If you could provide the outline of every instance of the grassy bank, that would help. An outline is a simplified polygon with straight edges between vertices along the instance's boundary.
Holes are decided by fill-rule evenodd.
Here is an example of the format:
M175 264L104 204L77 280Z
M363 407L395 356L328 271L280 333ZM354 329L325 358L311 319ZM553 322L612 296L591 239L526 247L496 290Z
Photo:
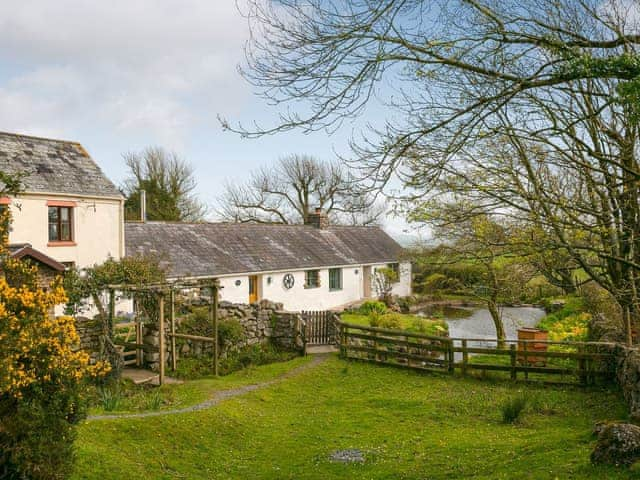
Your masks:
M447 479L468 477L489 479L510 478L544 479L549 478L612 479L633 478L630 473L613 468L593 468L588 458L593 442L591 431L596 420L624 418L626 408L617 394L610 391L549 388L431 375L358 363L348 363L332 357L327 362L276 385L227 401L212 409L186 414L150 418L90 422L82 425L77 443L78 463L74 479L169 478L208 479ZM510 399L523 394L529 399L520 424L502 424L501 406ZM335 449L362 449L366 460L363 464L330 463L329 456Z
M132 413L151 410L161 410L181 408L190 406L208 399L216 392L244 385L258 383L270 380L310 361L310 357L298 357L289 361L269 364L256 367L252 366L225 376L204 378L190 381L180 384L166 384L160 387L134 385L130 382L124 381L117 386L111 385L104 389L111 392L113 399L105 398L99 388L91 393L90 415L120 413ZM173 373L168 371L168 376Z

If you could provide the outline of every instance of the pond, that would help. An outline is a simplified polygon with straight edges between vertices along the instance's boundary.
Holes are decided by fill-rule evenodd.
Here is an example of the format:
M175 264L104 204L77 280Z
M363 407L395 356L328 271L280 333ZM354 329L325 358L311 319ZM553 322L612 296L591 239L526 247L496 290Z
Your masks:
M465 307L455 308L447 307L442 310L449 329L449 336L453 338L495 339L495 325L487 308L469 308ZM543 309L535 307L503 307L501 311L507 339L517 339L517 329L523 327L535 327L538 322L545 314Z

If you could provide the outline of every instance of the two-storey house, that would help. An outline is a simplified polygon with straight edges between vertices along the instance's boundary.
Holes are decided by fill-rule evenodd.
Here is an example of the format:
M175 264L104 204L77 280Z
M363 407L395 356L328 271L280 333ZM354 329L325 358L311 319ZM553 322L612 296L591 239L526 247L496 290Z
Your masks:
M12 174L23 174L23 191L15 197L0 197L0 204L11 209L13 220L9 240L12 252L17 256L26 256L54 270L60 270L61 265L68 266L86 267L103 262L109 257L118 258L124 255L124 198L118 189L105 175L80 143L5 133L0 133L0 171Z

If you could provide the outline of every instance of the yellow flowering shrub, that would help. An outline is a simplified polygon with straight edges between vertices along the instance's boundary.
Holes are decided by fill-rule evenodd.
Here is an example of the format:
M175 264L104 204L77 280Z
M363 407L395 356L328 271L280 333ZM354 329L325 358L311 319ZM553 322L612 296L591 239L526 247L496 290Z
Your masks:
M0 219L0 258L2 273L0 277L0 478L65 479L71 470L75 424L81 419L84 411L82 393L86 380L109 371L106 364L89 365L89 355L79 349L79 339L72 317L53 317L53 306L66 302L66 296L60 279L54 281L47 290L38 287L37 268L25 262L11 258L8 254L7 237L8 214L5 210Z

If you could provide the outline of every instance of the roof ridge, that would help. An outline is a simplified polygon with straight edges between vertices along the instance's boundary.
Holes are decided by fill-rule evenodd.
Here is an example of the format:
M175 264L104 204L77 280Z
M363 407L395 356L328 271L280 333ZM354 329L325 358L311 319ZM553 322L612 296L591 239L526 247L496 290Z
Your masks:
M32 139L37 140L43 140L77 145L81 146L81 143L79 141L71 140L67 140L40 136L17 133L12 132L0 131L0 135L12 136L15 137Z
M316 230L324 230L334 228L375 228L382 229L382 227L378 225L343 225L331 224L327 227L323 229L319 229L313 225L305 224L299 224L269 223L251 222L213 221L187 222L175 220L148 220L144 221L138 220L128 220L124 223L131 224L151 224L186 225L213 225L246 226L283 227L289 227L293 228L302 227L312 228Z

